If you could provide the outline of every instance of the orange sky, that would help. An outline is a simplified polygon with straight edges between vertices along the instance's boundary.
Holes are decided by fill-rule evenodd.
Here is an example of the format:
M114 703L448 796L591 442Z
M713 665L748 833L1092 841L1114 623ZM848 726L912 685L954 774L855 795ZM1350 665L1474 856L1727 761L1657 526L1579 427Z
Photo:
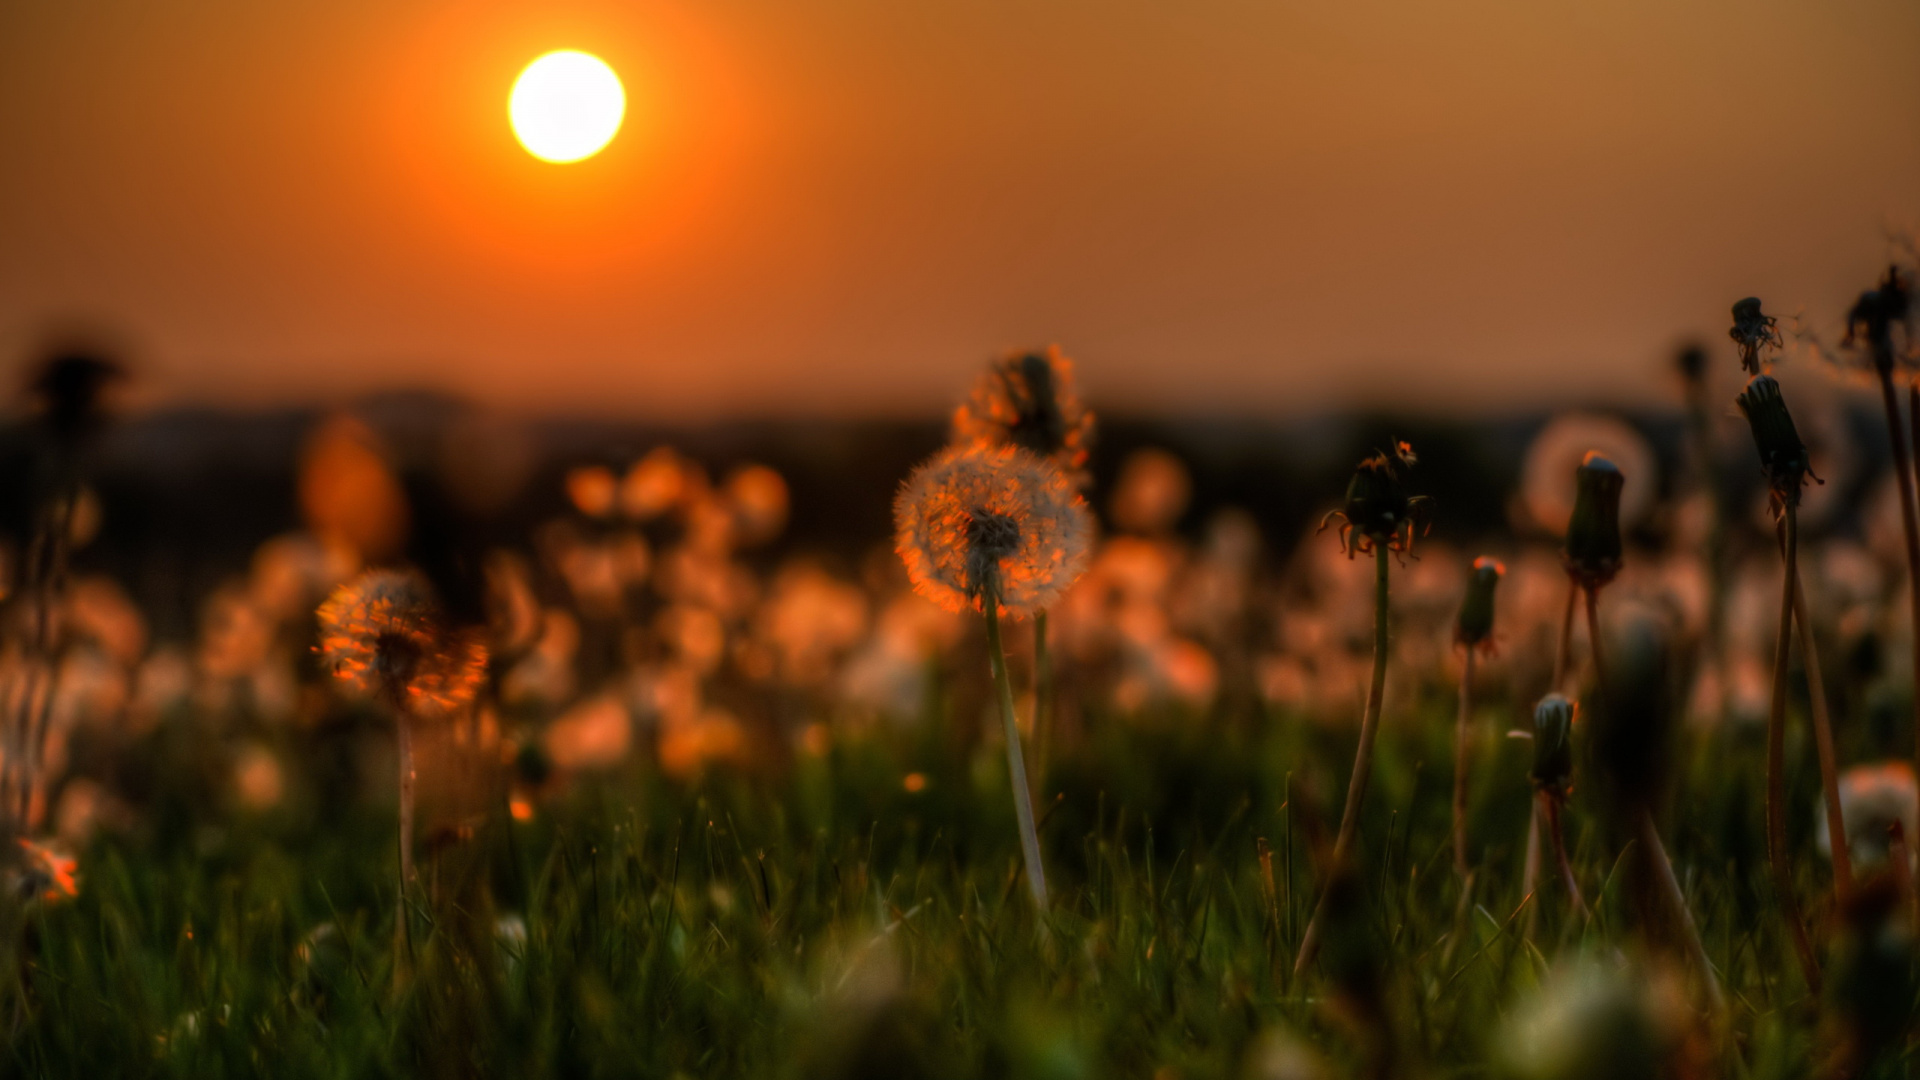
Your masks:
M1668 392L1656 373L1679 334L1723 335L1728 302L1749 291L1830 324L1886 257L1885 229L1920 225L1920 5L1903 0L1342 3L1271 0L795 0L486 4L463 0L72 0L0 5L0 350L19 357L51 319L101 319L130 335L152 400L256 404L430 385L529 410L682 418L732 414L914 414L941 410L989 354L1055 340L1078 358L1095 403L1128 410L1286 414L1366 403L1474 410L1582 399L1657 400ZM602 54L628 83L629 123L605 154L578 165L544 165L520 150L504 121L510 81L535 54L565 46Z

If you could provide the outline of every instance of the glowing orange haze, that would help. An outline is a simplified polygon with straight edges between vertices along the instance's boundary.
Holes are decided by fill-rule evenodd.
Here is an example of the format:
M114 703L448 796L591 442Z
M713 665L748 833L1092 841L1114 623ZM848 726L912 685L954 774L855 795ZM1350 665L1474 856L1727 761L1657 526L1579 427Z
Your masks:
M1920 11L1906 0L1841 5L1647 0L1575 5L1477 0L1440 4L1015 0L479 4L446 0L217 0L161 5L103 0L0 7L0 351L17 358L51 318L103 318L131 333L157 398L252 404L429 384L528 409L681 417L729 413L934 413L965 388L977 363L999 349L1059 340L1077 358L1096 405L1136 409L1295 413L1361 401L1479 410L1588 397L1634 402L1665 394L1655 372L1680 333L1722 339L1729 301L1750 291L1828 325L1884 259L1883 229L1920 220ZM619 70L630 94L628 124L604 154L576 166L546 165L519 150L504 118L507 87L528 59L558 46L593 50Z

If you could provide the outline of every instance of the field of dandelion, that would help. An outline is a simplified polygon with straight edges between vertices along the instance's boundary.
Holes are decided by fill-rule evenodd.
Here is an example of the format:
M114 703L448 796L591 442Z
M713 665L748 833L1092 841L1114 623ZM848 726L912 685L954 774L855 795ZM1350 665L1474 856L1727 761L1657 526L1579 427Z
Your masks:
M1829 335L1790 335L1752 299L1734 305L1730 340L1677 356L1672 409L1631 416L1592 410L1469 426L1403 417L1274 426L1094 420L1080 394L1099 374L1050 349L992 362L946 424L663 433L524 426L427 398L254 422L156 418L109 426L110 363L53 357L4 453L17 466L0 700L7 726L0 804L10 836L0 947L7 1072L18 1075L467 1075L1164 1077L1906 1075L1914 998L1915 515L1902 389L1916 355L1897 267Z

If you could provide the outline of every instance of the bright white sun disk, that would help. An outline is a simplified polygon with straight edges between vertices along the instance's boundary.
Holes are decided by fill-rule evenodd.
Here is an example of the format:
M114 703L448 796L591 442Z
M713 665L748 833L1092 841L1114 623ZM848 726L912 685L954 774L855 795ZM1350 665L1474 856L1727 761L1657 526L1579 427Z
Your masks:
M509 99L510 121L518 139L533 156L554 163L577 162L602 150L618 131L625 113L626 96L616 73L600 58L577 50L562 50L544 54L526 67L516 80Z

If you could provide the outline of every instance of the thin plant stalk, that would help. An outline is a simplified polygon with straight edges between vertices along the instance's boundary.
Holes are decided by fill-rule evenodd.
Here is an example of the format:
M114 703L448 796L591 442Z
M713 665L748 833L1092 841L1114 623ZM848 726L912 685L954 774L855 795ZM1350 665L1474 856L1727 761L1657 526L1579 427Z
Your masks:
M1576 603L1579 595L1579 584L1570 578L1560 629L1551 683L1549 690L1559 692L1564 691L1564 682L1571 664L1571 637Z
M1903 426L1893 381L1891 362L1880 363L1875 359L1878 373L1899 494L1907 563L1914 671L1916 680L1920 680L1920 521L1916 517L1913 463L1903 431ZM1915 762L1920 766L1920 693L1916 693L1914 705L1915 735ZM1920 400L1920 391L1910 389L1910 400ZM1916 431L1913 438L1920 441L1920 431Z
M1466 823L1467 809L1469 740L1472 705L1472 689L1476 648L1470 645L1466 648L1460 686L1454 745L1455 763L1452 810L1453 842L1456 872L1464 882L1470 872Z
M1521 889L1521 905L1527 905L1537 888L1541 861L1541 827L1539 807L1535 804L1529 804L1529 826L1526 840ZM1524 938L1531 939L1537 924L1538 905L1529 905L1522 933Z
M1660 889L1672 911L1672 916L1680 927L1690 959L1699 969L1711 1010L1715 1017L1724 1017L1726 1010L1726 1003L1695 923L1656 827L1649 808L1641 807L1637 824L1641 841L1648 853Z
M1654 875L1669 909L1673 924L1680 929L1689 958L1698 967L1713 1014L1718 1018L1725 1014L1725 1002L1702 940L1648 806L1641 805L1636 826L1653 865ZM1586 614L1594 672L1601 696L1607 698L1610 685L1603 653L1597 609L1597 588L1586 589ZM1793 922L1798 925L1797 910ZM1783 624L1783 632L1790 628Z
M1002 642L997 599L989 594L984 605L989 649L993 675L1002 716L1013 799L1020 833L1024 865L1031 895L1037 909L1044 911L1048 908L1048 896L1019 731L1015 715L1014 700Z
M1838 788L1836 759L1830 714L1819 657L1814 640L1805 597L1805 589L1796 568L1793 584L1794 615L1807 676L1830 842L1833 853L1832 861L1836 902L1844 901L1853 892L1854 880Z
M409 894L417 880L413 857L414 813L416 772L413 751L412 726L404 689L397 687L390 694L395 713L398 759L399 812L398 858L399 874L396 905L395 950L395 978L402 981L410 976L412 947L409 911Z
M1784 771L1784 736L1789 657L1793 628L1795 584L1797 577L1797 513L1789 504L1783 513L1785 575L1783 585L1767 733L1766 841L1769 865L1778 902L1809 990L1817 990L1820 984L1819 970L1794 890L1786 846Z
M1035 745L1036 769L1044 775L1047 756L1053 747L1052 712L1053 679L1048 637L1048 620L1046 611L1042 609L1034 612L1034 687L1032 717L1032 728Z
M1358 830L1360 811L1370 776L1374 744L1382 708L1388 651L1389 577L1389 552L1386 544L1375 544L1376 567L1375 628L1374 656L1370 686L1344 809L1327 876L1329 882L1348 857ZM1312 960L1318 948L1318 933L1331 889L1323 889L1302 939L1294 970L1298 976Z
M1537 794L1537 820L1544 821L1546 825L1545 831L1549 837L1563 885L1567 892L1571 910L1585 921L1591 921L1591 916L1573 872L1564 841L1560 797L1542 789Z

